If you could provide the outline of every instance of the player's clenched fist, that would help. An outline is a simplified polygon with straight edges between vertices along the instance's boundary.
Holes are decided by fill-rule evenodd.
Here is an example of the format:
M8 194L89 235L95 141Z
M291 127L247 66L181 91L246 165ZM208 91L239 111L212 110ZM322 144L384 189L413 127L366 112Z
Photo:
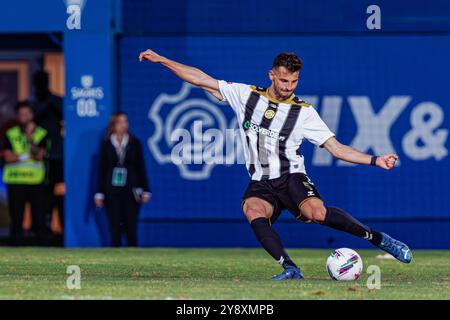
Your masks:
M394 166L398 158L398 156L394 154L389 154L378 157L377 160L376 165L381 168L389 170L391 170Z
M143 61L148 60L157 63L162 61L163 59L164 58L155 52L149 49L147 49L147 50L140 53L139 57L139 61Z

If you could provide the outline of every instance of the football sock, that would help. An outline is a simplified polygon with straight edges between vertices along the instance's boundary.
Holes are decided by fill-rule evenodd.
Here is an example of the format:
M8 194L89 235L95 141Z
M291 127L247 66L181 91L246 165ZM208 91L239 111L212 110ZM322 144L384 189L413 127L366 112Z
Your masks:
M377 246L381 243L382 235L378 232L366 226L351 216L347 213L340 209L335 207L327 207L326 217L323 224L334 229L346 232L369 241L374 245Z
M292 261L285 251L282 244L280 237L270 225L268 219L262 217L254 219L251 223L251 226L255 234L257 239L261 244L264 249L284 268L288 266L292 266L297 268L296 264Z

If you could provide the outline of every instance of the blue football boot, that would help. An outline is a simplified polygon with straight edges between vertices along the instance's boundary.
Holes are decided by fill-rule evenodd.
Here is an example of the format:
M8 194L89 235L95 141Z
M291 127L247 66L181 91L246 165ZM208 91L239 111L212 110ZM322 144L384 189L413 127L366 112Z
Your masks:
M299 280L304 279L304 277L301 272L299 268L296 268L292 266L287 266L282 273L278 275L275 275L271 278L274 280L278 280L276 281L282 280L293 279L297 279Z
M410 263L412 259L412 253L408 246L402 242L394 239L385 233L381 232L382 237L382 241L378 247L383 250L387 252L400 261L404 263Z

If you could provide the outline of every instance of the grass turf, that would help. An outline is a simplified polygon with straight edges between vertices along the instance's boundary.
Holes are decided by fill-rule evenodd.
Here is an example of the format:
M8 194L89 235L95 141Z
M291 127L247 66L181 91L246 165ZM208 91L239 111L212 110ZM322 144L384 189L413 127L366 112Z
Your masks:
M370 250L358 250L364 262L364 271L360 279L354 282L338 282L330 279L325 270L325 262L330 250L289 250L290 255L301 267L306 279L302 281L275 282L270 279L271 275L281 272L281 268L261 249L77 249L47 248L0 248L0 299L450 299L450 251L415 251L413 261L409 266L392 260L382 260L375 258L382 251ZM78 265L81 270L81 290L69 290L66 285L68 275L66 273L68 265ZM368 290L366 283L369 276L366 272L368 265L379 265L381 273L381 290Z

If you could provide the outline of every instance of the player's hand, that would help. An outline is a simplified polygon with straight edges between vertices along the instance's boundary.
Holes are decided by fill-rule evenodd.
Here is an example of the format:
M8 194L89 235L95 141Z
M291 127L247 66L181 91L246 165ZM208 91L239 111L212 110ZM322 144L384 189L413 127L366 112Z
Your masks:
M377 158L376 165L377 166L384 169L389 170L390 170L394 167L397 160L398 160L398 156L394 154L385 154L387 155L380 156Z
M161 56L155 52L149 49L147 49L147 50L140 53L139 57L139 61L141 62L147 60L151 61L152 62L158 63L163 61L164 57Z

